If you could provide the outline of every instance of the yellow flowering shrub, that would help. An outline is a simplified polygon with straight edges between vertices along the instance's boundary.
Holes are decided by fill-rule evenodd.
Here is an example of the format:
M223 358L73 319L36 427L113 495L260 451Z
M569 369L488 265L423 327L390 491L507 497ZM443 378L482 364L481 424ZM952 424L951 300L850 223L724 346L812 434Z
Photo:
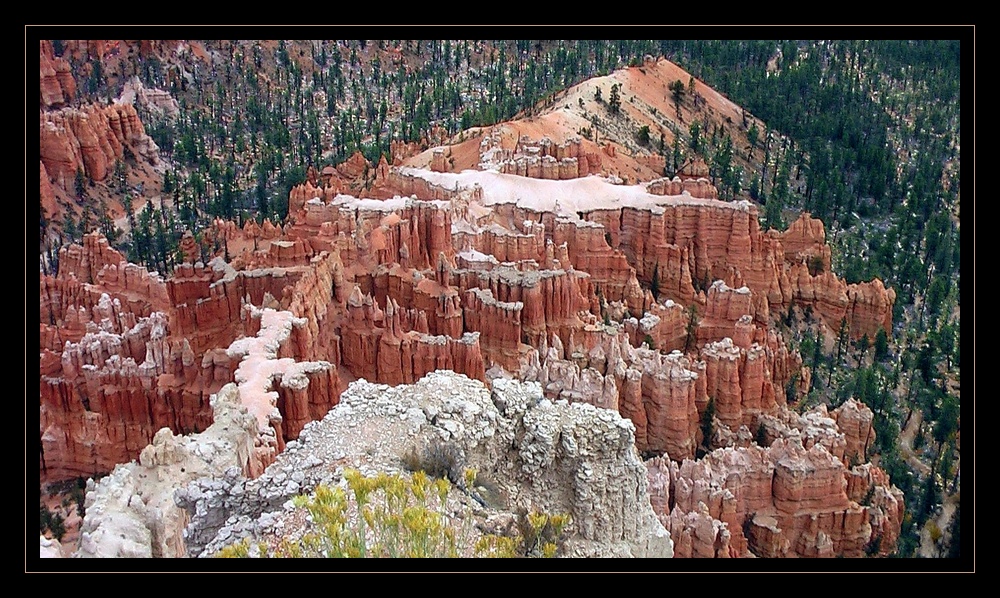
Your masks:
M569 515L521 514L520 535L516 537L485 535L474 543L462 541L469 537L471 512L461 519L464 523L460 529L444 514L445 504L452 485L446 478L431 479L424 471L416 471L410 477L381 473L373 477L366 477L356 470L348 469L343 473L349 490L319 485L311 496L299 496L292 500L295 506L306 509L311 520L311 529L298 540L283 539L275 549L262 542L254 544L246 539L222 549L216 556L228 558L267 557L391 558L450 558L464 556L507 558L523 556L555 557L561 532L569 522ZM465 476L474 481L477 472L468 469ZM461 554L468 549L472 554Z

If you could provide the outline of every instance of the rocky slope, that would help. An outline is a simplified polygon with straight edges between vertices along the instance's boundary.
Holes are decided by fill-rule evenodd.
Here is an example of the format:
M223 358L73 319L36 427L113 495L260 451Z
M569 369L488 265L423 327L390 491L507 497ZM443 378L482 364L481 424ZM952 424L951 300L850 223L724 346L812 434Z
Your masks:
M187 482L213 475L219 475L230 468L249 473L253 466L258 424L255 419L241 404L236 385L228 385L211 398L214 422L203 433L177 437L167 428L162 428L142 451L137 461L119 465L98 483L88 482L86 513L81 531L80 545L75 555L79 557L119 558L168 557L184 556L186 549L182 529L190 516L174 502L173 492Z
M94 66L102 56L109 78L122 68L120 64L110 65L120 49L120 42L104 40L63 40L63 56L56 56L51 41L40 40L40 138L40 212L43 219L41 245L54 242L65 225L67 215L78 221L82 214L103 215L98 205L113 219L124 214L123 190L119 185L128 185L133 196L133 209L140 209L145 203L146 186L150 187L148 199L161 200L152 193L158 189L165 163L160 156L160 149L147 133L136 108L141 107L148 113L175 119L179 113L178 102L168 92L144 86L136 76L123 83L120 96L112 100L92 101L93 95L77 94L77 77L85 85ZM117 171L122 177L111 176Z
M627 183L646 182L661 177L676 136L685 148L684 136L692 122L698 121L705 130L714 129L719 137L730 136L734 147L734 164L748 173L760 168L756 161L763 158L762 144L751 148L747 132L752 125L765 131L763 123L671 61L649 57L640 64L618 70L605 76L594 77L556 93L550 99L512 120L493 127L473 128L453 136L445 147L428 149L405 159L403 165L452 172L478 168L485 163L502 172L537 178L563 179L600 173L613 176ZM618 85L621 100L619 112L609 110L608 98L613 85ZM681 101L675 106L669 86L678 80L687 88ZM650 143L641 143L636 135L643 126L648 127ZM665 150L659 151L661 135Z

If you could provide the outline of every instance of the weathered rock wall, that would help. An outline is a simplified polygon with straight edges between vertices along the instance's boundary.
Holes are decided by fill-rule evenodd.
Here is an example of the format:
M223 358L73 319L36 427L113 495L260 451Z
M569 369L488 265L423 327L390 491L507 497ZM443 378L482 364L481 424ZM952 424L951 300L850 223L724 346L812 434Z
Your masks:
M553 243L558 246L566 242L570 263L576 269L589 273L594 285L600 287L604 296L610 301L619 301L624 300L629 279L635 275L635 271L629 264L624 253L611 248L606 239L604 227L583 221L575 221L567 219L556 219L552 235Z
M707 345L701 349L701 356L706 365L705 375L708 396L715 399L715 414L719 421L735 432L743 425L753 428L760 414L774 411L785 404L784 392L776 392L766 354L766 348L755 343L745 350L735 345L727 338Z
M525 374L540 381L547 397L591 404L600 407L615 410L632 421L636 429L636 448L643 452L669 453L673 458L694 457L699 438L698 415L707 403L703 363L691 361L677 352L663 354L654 350L631 347L625 329L596 325L592 335L571 335L567 346L555 335L540 351L540 364L526 369Z
M811 306L816 313L823 317L829 327L834 330L839 329L841 320L846 319L850 336L856 340L866 334L872 340L880 327L891 332L892 308L896 295L894 289L886 288L880 279L864 283L847 284L829 271L824 271L814 276L805 262L791 265L789 275L793 288L793 297L799 304Z
M396 190L403 196L413 196L426 200L450 200L460 196L470 199L482 200L482 193L481 189L469 191L458 191L434 184L413 174L404 172L397 168L391 168L388 174L387 185Z
M124 159L124 148L128 147L136 157L155 165L159 162L158 149L153 141L145 132L134 107L130 105L116 104L105 106L91 104L78 108L67 107L60 110L40 112L40 146L41 160L54 183L68 192L74 192L75 178L78 171L82 171L85 176L94 181L103 181L113 169L115 161Z
M490 290L486 290L475 287L464 292L463 311L465 329L479 333L481 346L484 357L488 362L499 366L510 372L516 372L520 367L520 356L522 348L521 313L524 307L523 303L497 301Z
M846 463L863 462L867 459L868 451L875 444L876 438L873 426L874 414L867 406L851 398L830 413L830 417L835 421L839 430L845 437L846 445L842 459Z
M825 229L821 220L814 218L807 212L803 212L780 236L786 262L793 263L809 262L814 259L821 270L826 271L831 270L831 248L826 244Z
M293 330L294 357L304 360L323 360L338 366L341 362L340 351L340 337L336 333L336 323L340 312L339 307L346 301L348 294L347 284L344 278L344 267L336 253L326 253L312 259L311 266L293 286L287 296L287 308L294 314L305 321L304 325Z
M380 264L398 264L423 270L436 267L441 254L452 260L455 252L452 244L450 211L437 203L396 197L390 200L360 200L349 196L333 194L329 197L325 190L316 189L307 182L293 189L290 198L290 214L294 206L298 215L290 230L304 237L320 236L327 241L311 242L315 251L328 250L340 234L351 241L341 252L341 259L346 265L361 261L371 269Z
M465 333L456 337L427 334L405 329L400 320L403 312L394 300L388 301L386 310L382 311L370 295L363 295L356 286L347 302L347 314L342 326L341 339L343 364L357 377L393 384L412 383L427 373L439 369L449 369L485 381L485 371L478 333Z
M521 317L522 342L537 348L552 333L558 334L568 342L570 330L580 327L581 321L578 314L582 310L589 310L591 305L587 297L594 296L588 274L579 271L551 270L523 271L502 266L491 270L453 270L450 275L450 284L464 292L474 288L489 290L497 301L522 304Z
M457 247L473 249L483 254L492 256L500 262L517 262L527 260L544 261L546 250L545 228L543 224L526 221L525 231L511 231L495 224L476 231L453 231L452 236Z
M71 68L69 62L63 58L55 56L51 42L47 40L40 40L40 105L43 109L60 107L72 101L76 94L76 84L71 72Z
M102 331L88 333L77 343L67 342L60 355L60 368L41 376L40 403L41 470L48 479L95 475L109 471L117 464L134 458L160 428L167 427L182 432L203 430L211 421L207 397L231 377L234 365L208 352L199 362L185 339L168 341L166 316L155 311L150 317L141 319L130 329L115 333L110 318L101 319Z
M745 287L733 289L720 280L716 280L708 289L704 306L700 311L693 314L697 323L696 332L697 343L701 345L711 342L716 342L728 337L739 347L747 348L753 338L754 328L751 317L757 312L753 309L751 290Z
M241 276L220 258L215 258L206 267L196 263L194 267L181 266L168 284L173 306L171 313L171 329L177 334L188 338L197 351L203 351L210 347L225 346L235 338L242 329L241 318L241 305L247 291Z
M63 279L40 274L40 348L61 352L63 344L68 341L77 342L89 331L97 331L96 325L87 325L111 315L99 311L102 297L107 294L98 287L81 283L74 278ZM113 319L119 329L133 326L137 318L149 316L153 308L148 302L137 300L133 302L123 301L123 296L117 294L113 300L109 295L110 306L116 313ZM127 324L116 323L127 317Z
M708 199L718 199L718 190L706 177L683 178L676 176L672 178L660 178L649 182L646 186L647 192L655 195L678 196L686 193L692 197Z
M657 489L651 501L675 540L677 556L744 557L748 551L759 557L815 556L862 556L875 538L881 538L880 552L885 555L894 550L902 514L901 491L891 486L884 472L868 463L848 469L842 460L826 448L839 437L835 423L824 424L819 413L796 422L802 427L770 440L767 448L755 445L714 450L698 462L687 460L679 463L660 458L647 461L651 486ZM839 434L841 451L844 436ZM773 426L773 418L765 418Z
M561 143L556 143L546 136L536 142L526 136L520 136L513 150L504 150L501 143L502 137L500 130L494 130L483 136L479 149L481 170L496 170L502 173L532 178L566 180L599 173L601 166L601 159L598 153L585 150L580 137L572 137ZM432 170L443 172L447 168L435 168L432 163Z
M639 346L645 342L647 335L652 341L652 348L667 352L684 349L687 342L687 332L691 317L690 312L682 306L672 300L668 299L661 303L654 302L649 307L645 315L641 318L629 318L625 320L625 327L628 332L630 341L635 346Z

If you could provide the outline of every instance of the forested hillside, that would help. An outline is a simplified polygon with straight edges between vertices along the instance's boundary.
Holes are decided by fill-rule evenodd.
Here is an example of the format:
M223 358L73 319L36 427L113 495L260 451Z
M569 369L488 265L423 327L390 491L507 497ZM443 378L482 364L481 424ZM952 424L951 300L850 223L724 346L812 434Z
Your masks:
M829 371L827 376L813 376L814 383L837 402L854 395L874 410L883 466L907 495L909 511L899 552L903 557L914 551L915 531L925 525L945 493L956 502L960 483L960 256L961 44L957 41L847 41L817 42L672 42L663 49L687 68L795 142L779 164L776 182L759 197L770 217L789 209L810 211L826 223L835 248L833 268L850 282L878 277L898 290L892 339L862 339L852 352L842 338L833 353L825 355L808 331L802 341L802 355L812 354L814 372ZM957 510L947 555L959 555ZM927 534L938 540L943 533L933 521ZM896 444L903 429L911 430L901 447ZM780 227L781 218L768 218Z

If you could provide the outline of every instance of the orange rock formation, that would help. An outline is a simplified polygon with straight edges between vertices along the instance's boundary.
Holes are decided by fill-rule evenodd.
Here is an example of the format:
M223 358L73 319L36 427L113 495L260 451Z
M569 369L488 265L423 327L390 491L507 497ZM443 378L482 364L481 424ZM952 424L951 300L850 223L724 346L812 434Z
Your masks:
M675 555L682 557L737 557L752 553L759 557L863 556L870 545L881 537L880 551L886 555L886 542L894 543L899 533L903 504L902 492L890 485L884 471L869 464L849 468L819 443L807 449L797 439L778 439L768 448L756 447L717 449L698 462L687 460L679 463L659 458L647 461L653 505L675 542Z
M40 113L40 148L41 160L48 174L58 186L72 192L77 171L82 171L89 179L103 181L113 169L115 161L124 158L124 148L128 147L136 156L154 164L158 163L158 148L145 132L134 107L130 105L114 104L107 107L90 104L80 108L65 108L55 111L44 111Z
M58 108L70 102L75 98L76 90L76 84L71 72L70 63L63 58L55 56L51 42L47 40L40 40L40 104L42 108Z
M204 429L212 419L207 397L228 382L238 383L241 400L259 417L254 462L264 465L308 424L331 408L348 381L358 378L391 385L415 382L428 372L445 368L483 381L508 375L540 382L545 396L617 410L635 424L637 449L673 460L658 462L662 517L676 535L677 553L704 556L859 555L876 534L896 538L903 504L876 469L858 469L873 441L870 412L852 403L800 419L785 408L786 394L797 396L809 374L769 324L772 314L794 303L809 305L829 323L845 317L855 337L890 325L894 293L879 281L849 286L830 272L822 225L804 216L785 233L760 231L754 204L719 201L697 164L689 165L678 178L630 188L580 176L580 147L541 143L521 148L539 150L538 185L590 185L605 197L594 203L555 200L556 210L542 209L543 200L497 198L487 184L463 186L456 172L424 173L365 162L360 153L337 168L316 172L290 193L288 223L216 222L207 235L223 243L231 258L198 262L201 251L189 238L184 246L186 261L162 278L129 263L95 234L61 252L58 276L41 275L42 469L53 478L98 473L135 456L162 426L178 433ZM95 176L109 158L99 139L134 139L126 107L114 107L122 135L98 136L90 121L106 122L94 111L66 112L43 122L43 130L94 132L81 155L44 152L41 168L65 185L80 164ZM712 438L703 438L700 424L711 398L715 408ZM577 158L576 176L543 167ZM691 461L702 446L723 447L698 463ZM480 172L518 186L517 175ZM371 197L354 197L359 184L373 188ZM855 496L872 492L871 505L859 505ZM761 433L769 448L755 446Z

